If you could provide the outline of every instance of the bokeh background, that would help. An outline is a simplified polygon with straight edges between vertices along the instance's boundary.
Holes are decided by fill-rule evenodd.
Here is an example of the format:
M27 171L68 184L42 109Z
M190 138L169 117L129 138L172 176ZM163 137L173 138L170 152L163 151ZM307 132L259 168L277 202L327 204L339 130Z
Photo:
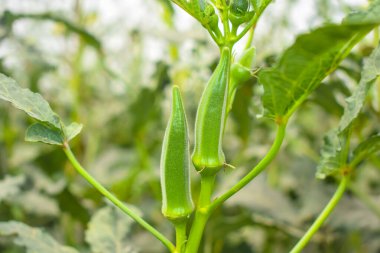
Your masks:
M190 129L192 135L196 110L203 88L218 60L218 50L203 28L187 14L166 0L64 0L0 0L0 72L12 77L22 86L42 95L64 120L84 123L84 130L72 143L73 150L88 171L122 200L133 205L156 227L168 236L174 236L171 225L160 214L159 162L163 135L169 111L171 84L179 85L183 93ZM327 78L291 120L282 150L270 168L224 205L211 219L206 229L201 252L212 253L270 253L287 252L307 228L328 201L336 188L334 180L322 181L314 178L324 134L337 125L345 104L344 98L349 95L360 77L362 58L368 55L378 35L373 33L357 46L340 68ZM0 102L0 222L18 221L33 227L39 227L61 244L71 246L82 252L104 252L97 242L111 239L120 246L108 252L166 252L160 243L128 218L120 214L75 172L60 149L48 145L24 143L24 133L31 120L5 102ZM380 158L374 155L369 161L361 165L348 192L323 228L318 232L304 252L345 253L380 253ZM339 22L350 11L366 7L369 3L364 0L278 0L270 5L258 25L254 40L257 54L253 69L272 65L283 50L292 44L297 35L329 22ZM227 126L224 145L227 159L236 169L226 169L219 175L217 193L225 190L256 164L267 151L274 136L274 123L262 117L261 98L262 88L253 76L238 92ZM379 131L380 103L380 83L372 91L355 130L359 139ZM25 252L25 248L12 244L12 236L2 236L0 240L0 253ZM193 190L196 197L199 187L199 176L193 171ZM238 56L244 45L244 41L236 46L234 54Z

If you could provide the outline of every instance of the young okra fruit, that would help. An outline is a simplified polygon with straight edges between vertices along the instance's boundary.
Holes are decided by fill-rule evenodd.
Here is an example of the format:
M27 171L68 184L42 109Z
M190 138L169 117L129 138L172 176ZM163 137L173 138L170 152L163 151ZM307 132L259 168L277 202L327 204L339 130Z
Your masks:
M194 207L191 195L189 170L190 166L189 144L188 135L187 122L184 108L179 88L178 86L174 86L172 90L172 104L171 115L166 129L162 147L161 164L161 177L162 199L162 214L170 220L183 219L189 217L193 211Z
M195 144L194 151L192 155L192 161L197 171L203 174L213 174L219 171L225 164L225 156L222 147L222 139L224 131L228 92L228 88L231 56L231 52L228 47L224 47L221 51L221 55L220 60L203 93L197 111L195 129Z

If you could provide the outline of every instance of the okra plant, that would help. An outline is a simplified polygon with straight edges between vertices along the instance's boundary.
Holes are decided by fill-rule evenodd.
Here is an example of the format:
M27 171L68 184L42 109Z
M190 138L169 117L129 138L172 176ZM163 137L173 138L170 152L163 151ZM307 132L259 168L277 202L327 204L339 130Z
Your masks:
M26 130L25 140L31 142L41 142L59 147L75 169L85 179L101 194L159 240L166 247L168 252L179 253L199 253L206 224L224 203L250 183L255 184L254 179L268 167L280 151L287 133L287 126L295 113L330 74L335 71L356 45L373 32L377 35L380 22L380 0L371 1L367 9L354 12L345 17L340 24L327 24L301 36L288 48L282 54L275 64L269 66L256 66L254 60L257 51L253 43L253 37L260 18L269 5L278 4L271 0L171 0L184 12L180 15L191 15L206 30L220 53L219 61L204 88L197 107L194 126L188 125L186 113L186 99L182 98L180 85L173 84L171 110L162 144L160 171L162 202L162 215L172 224L175 231L175 240L159 231L130 206L125 204L95 179L79 162L70 146L70 141L82 131L82 124L74 122L67 124L53 111L48 103L41 95L22 88L11 78L3 74L0 75L0 98L11 103L15 107L24 111L36 121ZM337 126L325 135L316 177L323 179L328 178L338 185L335 193L309 228L289 251L291 253L301 252L327 219L344 195L354 177L356 169L363 161L372 157L380 148L380 138L377 133L361 139L359 143L352 144L353 130L360 112L373 85L379 86L380 66L380 48L378 36L362 67L360 81L348 99L341 118ZM232 164L223 149L223 141L226 127L238 90L248 82L256 79L262 87L263 118L267 119L277 129L271 147L251 169L231 187L219 195L215 195L214 191L217 183L223 182L225 176L224 171L230 169L237 170L246 164ZM196 170L196 175L200 178L199 195L192 192L198 185L190 181L192 170ZM246 46L242 52L237 52L236 44L245 40ZM71 248L69 252L78 252Z

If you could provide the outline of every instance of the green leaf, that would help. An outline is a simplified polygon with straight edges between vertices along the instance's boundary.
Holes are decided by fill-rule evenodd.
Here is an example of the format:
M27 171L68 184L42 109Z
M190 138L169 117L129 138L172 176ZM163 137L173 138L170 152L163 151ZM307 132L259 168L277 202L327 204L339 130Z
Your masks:
M21 88L14 80L0 73L0 99L2 99L10 102L17 108L22 110L32 117L39 121L46 123L57 129L61 129L60 119L59 119L58 115L53 112L48 103L40 94L31 92L30 90Z
M354 157L353 159L359 159L360 161L369 156L379 151L380 151L380 135L374 135L359 144L355 149L353 153Z
M18 222L13 221L9 222L0 222L0 236L10 236L14 237L14 243L20 246L26 247L27 253L78 253L78 251L70 247L63 246L58 243L49 235L45 233L39 229L30 227L25 224Z
M344 131L352 122L358 115L360 111L363 106L368 92L370 88L380 74L380 44L372 53L369 58L365 60L363 69L361 75L361 79L358 86L353 93L347 100L347 105L338 127L340 132Z
M316 177L320 179L324 179L328 176L337 174L340 170L342 166L346 161L344 155L343 148L346 142L346 134L340 133L335 129L327 134L324 138L324 142L323 146L321 150L321 159L317 169Z
M132 222L133 221L118 209L113 206L106 206L96 212L89 224L88 229L86 232L86 240L89 244L93 253L102 253L106 252L119 253L129 253L136 252L133 248L131 241L128 240L128 235Z
M263 7L261 6L266 6L268 3L269 2L273 1L271 0L250 0L251 3L255 11L257 11Z
M343 157L342 147L347 140L347 134L349 134L349 128L358 115L363 105L369 89L376 79L380 74L380 44L365 61L361 75L361 79L358 86L353 93L347 100L347 104L344 110L344 113L339 123L338 127L325 136L324 143L321 153L321 160L317 170L317 177L322 179L330 175L336 174L347 162L347 158ZM380 136L375 136L366 140L355 149L352 160L356 161L360 161L371 154L378 151L380 147Z
M348 15L343 21L344 23L348 23L354 25L362 25L363 23L370 24L379 25L380 1L378 0L373 0L369 7L368 6L368 11L364 11L354 12Z
M0 204L3 200L7 200L7 199L15 196L21 191L20 187L24 184L25 180L25 176L23 175L13 177L7 176L2 180L0 182L0 187L1 191L0 192Z
M21 193L9 200L12 205L21 209L26 213L35 217L45 217L43 218L52 217L59 217L60 213L60 209L55 199L49 196L44 193L34 189L30 189Z
M369 32L380 23L380 0L375 0L367 11L360 12L347 17L342 25L328 25L317 29L307 34L299 36L294 44L286 50L276 65L272 68L261 71L259 78L264 87L263 102L266 116L275 119L285 117L289 117L299 105L303 103L310 94L321 82L324 78L337 68L339 64L347 55L355 44L356 44Z
M22 110L32 117L40 122L32 125L27 129L25 140L31 142L41 142L54 145L62 145L66 139L68 142L81 132L83 126L75 122L66 127L64 125L57 114L53 111L48 103L40 94L31 92L30 90L21 88L14 80L0 73L0 99L2 99L10 102L17 108Z
M84 125L74 122L68 126L64 128L65 135L66 141L69 141L76 137L81 131Z
M42 142L47 144L56 145L63 145L64 141L64 137L63 137L61 132L55 129L49 127L40 123L35 123L28 127L26 131L25 140L31 142Z

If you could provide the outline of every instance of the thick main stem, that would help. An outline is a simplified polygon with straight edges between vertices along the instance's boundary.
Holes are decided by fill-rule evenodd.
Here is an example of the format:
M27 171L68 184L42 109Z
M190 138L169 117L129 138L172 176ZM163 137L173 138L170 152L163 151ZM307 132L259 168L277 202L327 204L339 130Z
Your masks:
M144 228L152 234L166 246L171 252L175 252L175 246L162 234L149 224L137 214L134 212L104 187L84 169L78 161L68 145L69 144L65 144L63 149L67 157L73 166L81 176L83 176L91 185L108 199L125 213L133 219Z
M201 179L201 191L200 189L199 199L196 211L195 216L190 232L188 241L186 247L186 253L197 253L199 248L203 233L204 229L210 214L209 209L209 205L211 201L211 198L214 186L215 179L215 175L210 175L206 176L202 176Z
M312 225L304 235L293 248L290 252L291 253L298 253L302 251L307 244L308 244L312 237L319 229L332 212L337 205L344 194L345 191L347 187L348 181L349 180L348 176L344 176L339 185L335 193L329 202Z
M175 253L183 253L184 251L187 240L186 230L187 224L188 219L183 219L185 220L182 220L174 222L175 229L176 233L176 249Z

